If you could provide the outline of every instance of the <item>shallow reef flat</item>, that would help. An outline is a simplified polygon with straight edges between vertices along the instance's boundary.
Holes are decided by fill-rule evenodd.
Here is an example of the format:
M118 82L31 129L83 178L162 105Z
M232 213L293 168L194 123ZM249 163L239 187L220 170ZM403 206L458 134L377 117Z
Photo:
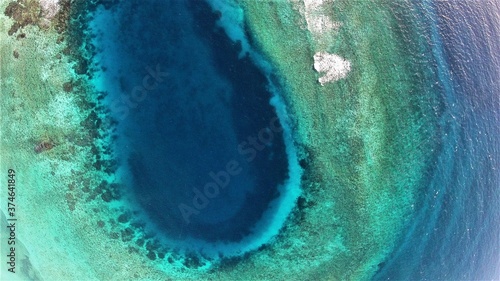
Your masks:
M0 53L1 62L0 69L2 101L0 105L0 153L1 157L0 166L3 172L14 168L17 178L16 198L17 234L16 252L18 256L15 278L8 274L6 264L2 262L1 280L68 280L111 280L108 275L100 275L96 268L102 253L112 247L114 256L127 251L111 241L102 241L103 230L97 227L94 218L100 210L99 206L91 207L84 204L85 186L96 186L109 176L94 168L96 133L94 126L86 122L95 104L89 99L81 76L75 73L75 61L70 58L65 39L64 29L58 21L65 22L63 8L55 17L47 17L38 1L0 1ZM39 153L34 149L43 142L51 143L52 149ZM7 214L6 194L2 191L2 213ZM2 244L2 257L5 249ZM29 16L28 22L23 16Z
M44 268L44 275L59 279L63 277L58 269L61 260L67 260L67 254L74 249L72 236L66 236L71 232L72 218L65 199L68 179L72 176L72 171L83 165L87 154L85 148L76 145L67 139L73 136L81 136L79 124L82 112L77 104L78 98L70 93L65 92L63 84L71 80L71 65L65 57L61 56L62 44L56 44L59 34L45 24L38 24L46 18L32 17L28 23L20 16L27 10L35 11L37 16L41 8L32 2L25 4L23 11L17 10L14 21L2 13L0 30L1 54L1 88L2 100L0 104L1 122L0 166L2 170L13 169L17 172L18 185L16 199L18 220L17 225L17 249L22 249L21 242L26 246L29 259L22 263L19 255L17 277L35 281L40 277L29 273L31 266ZM36 145L44 141L54 142L58 148L38 156L34 149ZM18 23L24 21L25 25L17 33L9 34ZM9 1L0 1L0 10L5 11ZM69 263L68 269L78 272L78 266ZM2 267L2 279L8 273ZM45 256L53 257L46 261Z
M290 244L284 252L291 257L282 259L279 265L291 275L308 270L312 272L310 278L328 271L331 279L348 280L366 279L374 273L393 248L411 212L415 208L419 192L425 183L425 172L429 169L438 148L436 121L439 117L440 93L433 85L437 82L437 70L428 66L432 58L425 44L425 30L418 30L418 21L404 10L412 5L404 2L397 4L384 1L325 1L319 5L313 1L242 1L248 25L254 40L277 69L280 80L287 90L285 95L296 124L296 138L309 162L303 187L306 200L302 222L285 234L301 238ZM314 56L319 52L334 53L350 62L350 70L345 78L321 85L318 80L325 74L313 72ZM322 29L314 29L314 16L319 21L333 23ZM404 33L402 24L412 25ZM316 260L322 260L321 266L315 266ZM311 231L320 228L321 232Z

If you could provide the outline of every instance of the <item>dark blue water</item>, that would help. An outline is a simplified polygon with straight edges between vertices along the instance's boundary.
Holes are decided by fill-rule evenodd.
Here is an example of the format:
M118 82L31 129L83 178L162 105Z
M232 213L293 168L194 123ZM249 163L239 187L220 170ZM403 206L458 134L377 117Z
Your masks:
M383 280L500 280L500 174L499 170L500 158L500 65L498 57L500 50L499 12L498 5L487 1L437 1L431 4L423 4L415 9L424 12L426 19L421 23L429 25L429 44L433 49L434 58L440 70L440 83L443 89L444 113L440 121L442 149L432 172L428 174L429 184L423 191L419 210L408 227L408 231L391 257L381 268L375 279Z
M274 109L269 103L271 95L266 88L268 81L248 57L238 58L241 47L229 40L215 25L217 17L203 1L194 2L149 0L145 1L129 1L115 5L111 11L103 11L96 21L101 31L96 43L101 52L101 66L106 69L100 82L102 87L110 92L108 100L112 113L119 121L120 154L125 158L131 187L130 192L155 225L171 238L198 238L208 241L237 241L249 234L272 200L279 196L278 187L287 178L288 166L281 126Z

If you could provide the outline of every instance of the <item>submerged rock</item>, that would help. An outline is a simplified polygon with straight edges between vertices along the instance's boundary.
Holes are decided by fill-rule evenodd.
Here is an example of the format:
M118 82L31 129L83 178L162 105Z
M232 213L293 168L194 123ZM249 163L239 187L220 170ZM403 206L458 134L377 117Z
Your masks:
M326 72L323 76L318 79L322 86L327 83L336 81L340 79L345 78L350 71L351 65L349 61L337 55L324 52L317 52L314 56L314 69L319 72Z

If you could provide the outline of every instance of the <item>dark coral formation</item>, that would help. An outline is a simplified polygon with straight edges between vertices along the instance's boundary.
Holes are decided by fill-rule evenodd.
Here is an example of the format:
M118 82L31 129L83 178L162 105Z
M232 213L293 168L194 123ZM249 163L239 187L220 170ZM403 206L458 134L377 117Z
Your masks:
M68 29L72 0L59 0L59 9L55 16L48 21L44 20L44 12L40 4L39 0L17 0L9 3L4 12L5 15L11 18L14 22L9 31L8 32L9 35L13 35L19 30L26 26L31 25L37 26L41 28L47 28L52 26L58 33L63 33ZM17 39L21 39L25 37L26 33L20 33L17 37Z
M56 15L53 20L53 24L55 29L58 33L62 33L67 30L69 22L70 11L71 5L71 1L69 0L61 0L59 3L60 9L59 7L59 11Z
M18 0L9 3L4 12L4 14L14 20L13 24L8 32L9 35L12 35L18 31L19 29L28 25L40 25L41 7L39 1L35 0Z
M73 83L71 82L65 82L63 85L63 90L66 92L72 92L73 90Z

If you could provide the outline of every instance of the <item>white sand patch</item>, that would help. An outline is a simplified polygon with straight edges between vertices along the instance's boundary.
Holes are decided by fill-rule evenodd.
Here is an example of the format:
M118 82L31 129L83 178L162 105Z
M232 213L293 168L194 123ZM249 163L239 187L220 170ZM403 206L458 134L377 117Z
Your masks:
M314 56L314 69L319 72L325 72L325 75L318 79L322 86L327 83L336 81L340 79L345 78L350 71L351 67L350 62L339 56L334 54L330 54L326 52L317 52Z
M55 127L64 130L77 127L81 120L78 114L79 110L76 105L73 97L68 95L63 94L59 94L54 97L44 109L40 109L37 111L35 116L37 121L44 126L51 127Z
M46 82L51 76L51 66L50 64L46 64L46 65L41 66L40 71L40 75L41 81L42 81Z
M48 20L52 19L58 12L60 8L59 1L60 0L40 0L40 5L42 9L42 13L44 18Z
M329 16L323 15L318 15L316 16L312 16L306 17L308 28L312 33L316 35L320 35L333 30L337 30L340 26L340 23L332 21Z
M320 36L328 32L335 31L342 25L338 22L333 21L329 15L325 14L324 9L325 11L324 5L332 4L334 2L330 0L304 0L304 14L306 21L308 30L315 36Z
M73 126L77 124L80 119L78 115L78 107L77 109L72 97L68 95L64 95L60 94L61 95L57 95L49 105L49 113L53 120L53 124L61 128L64 128L68 126Z

